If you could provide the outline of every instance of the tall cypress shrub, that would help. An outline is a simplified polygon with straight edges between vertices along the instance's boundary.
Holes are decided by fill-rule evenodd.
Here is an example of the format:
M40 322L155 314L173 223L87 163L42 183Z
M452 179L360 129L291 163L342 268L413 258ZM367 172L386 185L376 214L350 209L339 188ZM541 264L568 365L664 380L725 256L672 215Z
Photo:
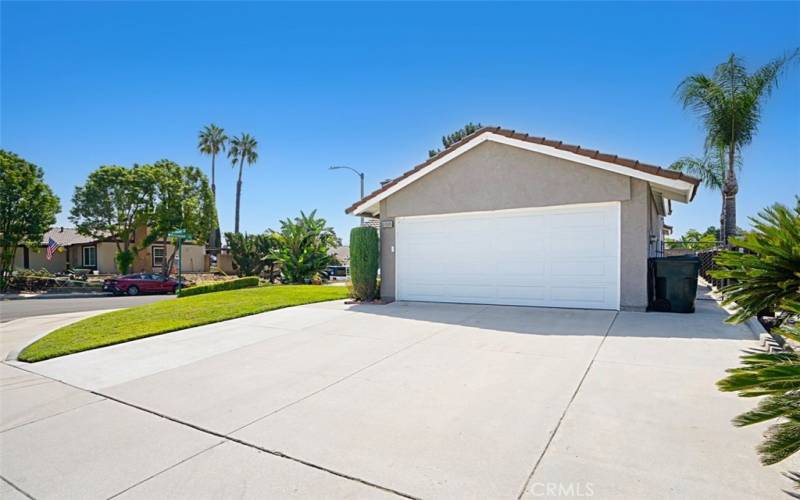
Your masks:
M373 300L376 294L377 274L379 263L379 242L377 230L371 227L356 227L351 230L350 239L350 267L354 298L364 301Z

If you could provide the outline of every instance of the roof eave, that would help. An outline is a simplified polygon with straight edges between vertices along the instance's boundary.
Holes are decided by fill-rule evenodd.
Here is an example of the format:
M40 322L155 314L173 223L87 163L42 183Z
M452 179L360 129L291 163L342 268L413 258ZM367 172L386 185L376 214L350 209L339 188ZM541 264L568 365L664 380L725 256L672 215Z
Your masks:
M521 134L498 128L484 128L465 138L425 162L417 166L363 198L344 211L353 215L379 214L379 204L382 200L444 164L488 140L594 167L644 180L668 193L668 198L687 203L694 198L699 180L681 173L606 154L540 138L531 137L526 134Z

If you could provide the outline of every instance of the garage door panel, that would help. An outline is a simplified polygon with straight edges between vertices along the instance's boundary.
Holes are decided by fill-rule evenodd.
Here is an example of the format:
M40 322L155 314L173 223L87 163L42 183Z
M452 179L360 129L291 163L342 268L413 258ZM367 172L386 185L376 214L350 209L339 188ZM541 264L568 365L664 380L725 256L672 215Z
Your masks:
M591 303L601 305L605 303L607 299L605 288L598 287L576 286L556 286L551 288L551 298L557 302L574 304L572 303Z
M551 275L564 278L567 277L577 277L583 279L600 278L607 282L613 283L615 280L613 273L617 272L615 263L602 260L594 260L579 261L579 262L565 260L552 262L550 266Z
M618 309L619 291L619 204L564 207L403 218L396 219L396 261L397 299L408 300Z

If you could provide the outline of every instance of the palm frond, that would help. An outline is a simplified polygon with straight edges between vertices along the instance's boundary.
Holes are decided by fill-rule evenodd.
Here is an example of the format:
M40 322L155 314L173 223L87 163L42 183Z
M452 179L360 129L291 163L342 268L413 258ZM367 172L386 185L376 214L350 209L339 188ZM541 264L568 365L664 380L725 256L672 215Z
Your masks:
M800 416L800 394L796 391L791 391L784 394L779 394L770 396L761 400L755 408L744 413L734 418L733 423L737 426L745 426L759 423L790 415L797 417Z
M757 70L752 74L748 74L743 60L732 53L725 62L718 65L711 76L700 74L691 75L682 81L677 88L676 93L684 108L692 110L702 118L706 129L706 144L708 148L721 145L738 150L743 146L751 142L759 124L761 113L761 104L777 85L781 76L792 62L800 61L800 48L774 59Z
M795 490L800 490L800 474L792 471L782 473L782 475L793 482ZM792 491L782 490L789 496L796 499L800 499L800 494Z
M757 448L760 455L762 464L767 465L773 465L789 457L800 449L800 422L790 420L769 426L765 434L765 439Z
M726 167L724 157L720 163L719 156L711 155L707 155L703 158L688 156L680 158L668 167L673 170L682 172L700 179L704 186L712 190L721 191L724 187Z
M225 150L228 138L223 129L212 123L212 124L205 126L198 135L198 148L202 154L215 155Z

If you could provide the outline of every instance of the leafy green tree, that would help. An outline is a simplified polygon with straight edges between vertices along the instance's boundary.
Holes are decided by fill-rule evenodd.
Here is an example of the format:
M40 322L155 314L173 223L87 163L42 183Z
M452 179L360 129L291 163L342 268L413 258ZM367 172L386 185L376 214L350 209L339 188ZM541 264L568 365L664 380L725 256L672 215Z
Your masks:
M215 159L218 153L225 151L226 145L228 138L223 129L212 123L204 127L200 132L198 136L198 148L201 153L211 156L211 189L214 200L216 196L215 177ZM209 245L213 248L219 248L219 227L214 227L209 238Z
M714 262L721 268L711 273L715 278L734 280L732 284L722 289L725 305L736 306L738 311L726 321L737 324L766 310L776 310L776 327L772 332L800 342L800 327L786 322L792 317L800 317L800 197L794 209L781 205L775 205L761 212L757 218L752 219L754 227L744 238L732 240L734 245L746 249L748 253L722 251ZM796 351L775 353L748 353L741 358L743 366L728 370L729 375L718 383L720 390L736 392L743 397L766 396L755 408L735 418L733 422L737 427L778 420L767 429L764 442L757 448L763 464L776 464L800 450L800 355Z
M233 137L230 141L230 145L228 155L231 160L234 167L238 164L238 177L236 191L235 220L235 225L234 232L239 233L240 207L243 167L246 162L249 165L254 164L258 158L257 148L258 144L254 137L246 133L242 133L239 137Z
M14 260L18 246L24 245L38 248L44 234L56 221L55 215L60 211L60 201L44 181L42 169L26 161L10 151L0 150L0 291L5 291L8 286L8 279L13 271Z
M331 263L333 258L330 252L341 243L333 229L328 227L325 219L316 217L316 209L307 215L302 210L300 216L294 219L286 219L281 222L280 232L272 232L275 246L270 255L276 262L287 280L294 283L301 283L326 269Z
M191 235L194 242L200 244L206 243L208 235L218 226L214 200L206 175L198 168L191 166L181 166L169 160L161 160L151 165L139 167L147 172L147 177L153 179L150 192L152 197L150 203L151 211L148 215L147 222L149 230L142 244L143 248L157 241L168 242L168 233L183 228ZM177 252L175 245L161 270L164 275L169 274Z
M482 128L481 123L474 124L470 122L463 127L448 135L442 137L441 140L444 150L445 149L474 133ZM441 149L431 149L429 152L429 157L435 156L441 152Z
M271 281L274 265L274 260L269 257L274 245L273 238L268 234L258 234L236 233L228 232L224 234L230 249L233 261L237 268L237 272L239 276L258 276L264 271L265 267L269 266L269 276Z
M780 77L790 62L796 61L800 55L800 48L795 50L764 65L751 74L747 72L742 59L732 53L726 62L718 65L712 75L697 74L689 76L679 84L677 92L684 108L689 108L701 116L706 130L706 150L724 148L727 154L726 170L724 178L723 190L725 223L723 227L723 235L727 238L736 234L736 195L738 191L738 183L736 175L737 155L752 141L760 121L762 104L777 85Z
M75 224L79 233L100 240L110 240L115 242L117 249L116 261L119 271L124 274L129 271L134 255L131 244L136 228L149 223L153 205L153 185L156 180L148 168L136 165L132 169L119 166L102 166L91 173L83 186L77 186L74 191L69 219Z
M665 242L669 248L682 248L694 250L704 250L714 248L718 243L718 229L711 225L704 233L700 233L697 229L688 229L680 239L667 238Z
M205 173L194 167L182 167L168 160L162 160L151 165L135 165L131 168L116 166L102 166L90 174L84 186L76 186L70 218L76 225L78 232L100 240L114 241L117 247L116 263L118 269L123 275L129 271L137 253L147 246L158 241L167 242L168 233L177 229L186 229L198 243L204 243L212 228L218 225L212 194ZM148 233L142 242L133 242L136 228L148 227ZM168 274L174 261L176 249L167 258L163 273Z
M376 295L377 275L379 264L379 240L377 230L372 227L361 226L352 229L350 236L350 264L353 290L353 294L356 299L364 301L369 301L374 299Z

